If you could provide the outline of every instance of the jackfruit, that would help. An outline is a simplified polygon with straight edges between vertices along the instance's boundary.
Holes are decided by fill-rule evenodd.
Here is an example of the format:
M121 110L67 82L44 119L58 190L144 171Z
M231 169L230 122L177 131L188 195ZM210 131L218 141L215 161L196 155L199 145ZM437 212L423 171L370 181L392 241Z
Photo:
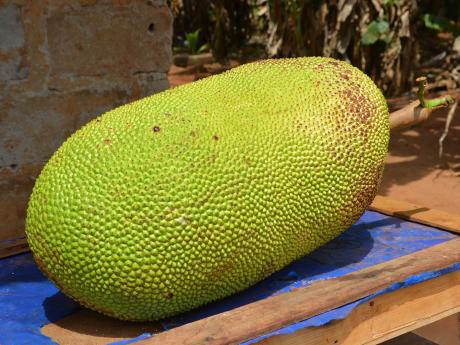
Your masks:
M156 320L190 310L247 288L336 237L356 221L373 200L381 179L389 141L389 116L385 98L371 79L358 69L342 61L320 57L270 59L245 64L223 73L165 91L116 108L92 120L67 139L46 164L35 184L27 212L26 231L31 250L40 269L66 294L87 307L116 318L128 320Z

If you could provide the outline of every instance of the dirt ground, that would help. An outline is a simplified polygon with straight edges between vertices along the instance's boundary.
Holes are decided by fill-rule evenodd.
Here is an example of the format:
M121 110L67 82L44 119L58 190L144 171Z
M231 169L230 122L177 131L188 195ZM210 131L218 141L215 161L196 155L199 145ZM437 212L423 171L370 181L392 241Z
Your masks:
M441 160L438 155L439 141L445 126L447 110L439 110L430 119L416 127L392 132L391 137L389 153L382 183L379 194L394 198L453 213L460 214L460 111L458 107L444 143L444 153Z
M445 127L447 109L437 110L429 120L412 128L408 128L392 132L390 142L389 153L382 183L379 191L381 195L409 202L423 206L460 214L460 107L458 107L447 136L444 142L444 153L441 160L438 155L439 145L438 141ZM169 79L171 87L187 83L214 73L222 71L218 65L210 65L205 71L199 68L181 68L173 65L169 74ZM388 100L390 109L394 110L414 99L409 97L405 99Z

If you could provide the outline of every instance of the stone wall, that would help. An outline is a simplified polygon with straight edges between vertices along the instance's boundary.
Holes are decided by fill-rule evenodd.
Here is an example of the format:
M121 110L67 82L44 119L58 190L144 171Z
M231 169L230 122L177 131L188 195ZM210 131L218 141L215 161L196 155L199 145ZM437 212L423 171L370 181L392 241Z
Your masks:
M36 177L47 160L69 135L92 118L116 106L168 88L167 72L171 63L172 17L165 0L136 1L80 0L66 0L0 1L0 241L24 236L24 224L27 202Z

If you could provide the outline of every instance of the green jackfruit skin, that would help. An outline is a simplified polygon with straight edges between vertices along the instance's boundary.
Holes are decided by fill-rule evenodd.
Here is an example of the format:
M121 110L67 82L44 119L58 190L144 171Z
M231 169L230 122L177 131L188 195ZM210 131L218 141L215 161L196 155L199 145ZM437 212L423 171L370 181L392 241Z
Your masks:
M87 307L120 319L143 321L160 319L189 310L245 289L336 237L356 221L373 199L381 179L389 141L389 117L385 99L373 82L362 72L346 63L327 58L310 57L291 59L275 59L246 64L224 73L166 91L114 109L93 120L75 133L61 146L45 166L35 185L29 204L26 225L27 238L36 261L43 272L64 292Z

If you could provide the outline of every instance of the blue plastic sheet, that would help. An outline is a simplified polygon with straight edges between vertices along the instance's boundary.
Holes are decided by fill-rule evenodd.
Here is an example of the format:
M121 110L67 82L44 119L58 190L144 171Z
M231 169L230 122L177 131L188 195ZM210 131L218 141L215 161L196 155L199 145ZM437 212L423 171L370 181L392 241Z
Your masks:
M304 257L247 290L206 306L161 322L166 330L203 318L303 286L306 286L317 280L332 278L381 263L456 238L453 234L434 228L383 215L375 212L367 211L356 224L339 237L312 253ZM40 327L72 313L81 307L62 293L42 275L33 261L30 254L24 254L0 260L0 344L55 344L52 340L41 334ZM399 289L460 269L460 263L436 272L426 272L409 278L373 295L265 335L260 338L245 342L245 345L253 344L263 338L283 333L289 333L305 327L320 326L344 317L358 305L380 294ZM151 334L140 334L136 338L116 342L112 344L130 344Z

